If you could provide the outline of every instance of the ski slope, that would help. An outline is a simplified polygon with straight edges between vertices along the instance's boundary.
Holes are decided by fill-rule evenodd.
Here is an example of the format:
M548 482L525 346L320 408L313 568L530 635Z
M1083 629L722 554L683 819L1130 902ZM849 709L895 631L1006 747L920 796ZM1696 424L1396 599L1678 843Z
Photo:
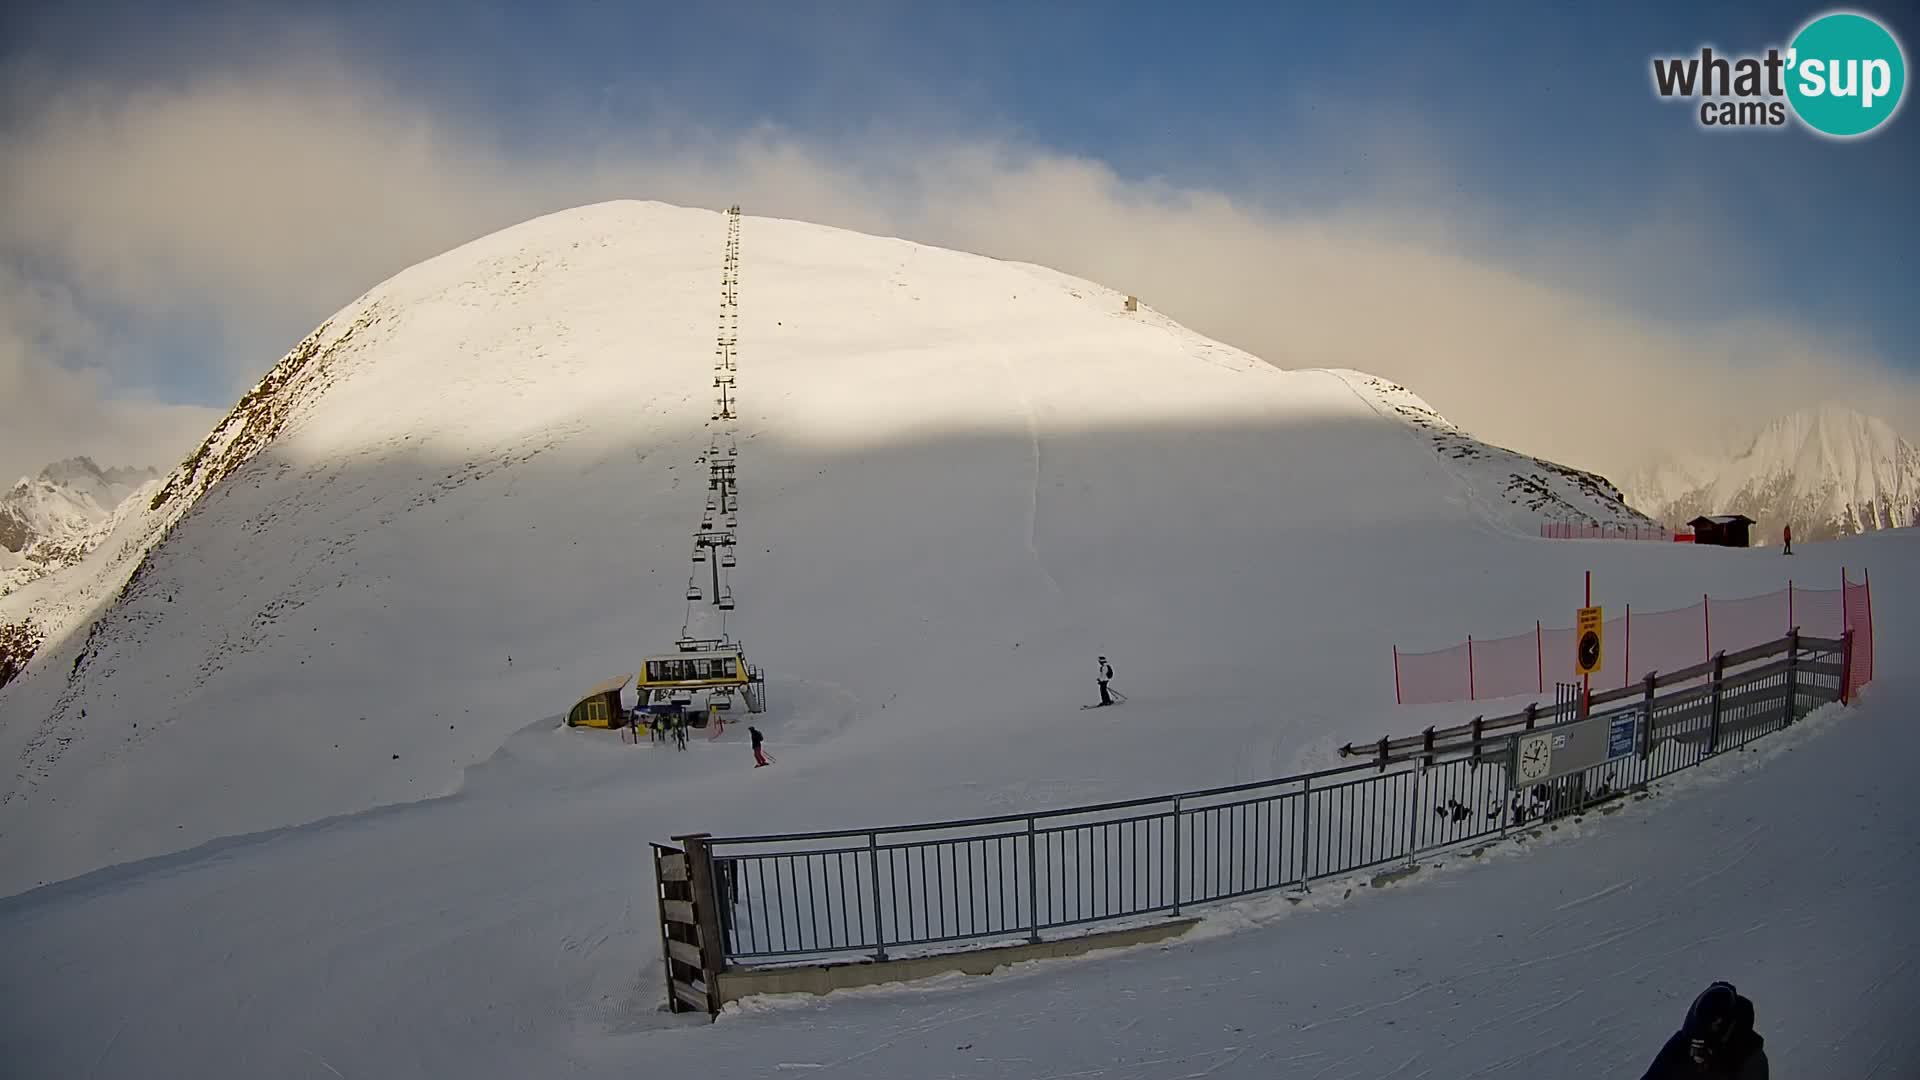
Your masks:
M684 619L690 533L702 507L724 220L708 212L620 202L538 219L407 270L346 307L161 492L81 566L0 600L0 618L45 618L50 642L0 698L0 751L10 766L0 817L0 1058L32 1075L623 1075L694 1063L722 1074L920 1075L928 1048L956 1075L1474 1075L1537 1075L1549 1047L1591 1063L1649 1057L1702 972L1730 976L1759 1001L1771 1043L1775 1002L1813 999L1799 960L1849 965L1800 1016L1800 1044L1896 1063L1912 1044L1849 986L1910 992L1912 932L1884 915L1912 887L1897 845L1916 834L1897 794L1914 688L1895 661L1857 716L1876 753L1834 729L1744 780L1610 817L1587 839L1321 908L1328 886L1271 928L928 993L854 995L686 1029L666 1014L643 844L675 834L846 826L1030 809L1263 778L1326 762L1340 742L1465 718L1458 708L1395 709L1388 652L1570 615L1590 568L1597 602L1661 608L1705 592L1736 597L1871 566L1882 656L1900 655L1918 561L1907 535L1809 545L1799 554L1535 540L1539 489L1508 498L1520 456L1482 452L1406 390L1349 371L1279 371L1088 283L1033 267L791 222L746 218L739 280L740 554L728 627L769 675L771 769L754 770L742 727L679 754L557 724L584 689L671 645ZM1584 513L1632 516L1596 484L1548 469L1538 482ZM1092 714L1094 656L1105 653L1129 704ZM1827 799L1850 832L1815 836Z
M1661 784L1657 797L1481 858L1429 857L1422 873L1382 890L1322 881L1298 909L1276 896L1216 910L1188 940L973 979L737 1005L717 1022L661 1014L657 941L639 842L672 826L662 807L699 789L691 781L639 798L637 755L595 759L568 733L529 729L454 798L389 809L110 870L1 901L0 1054L31 1076L627 1076L635 1074L1024 1077L1307 1076L1327 1078L1637 1076L1700 986L1727 977L1754 998L1777 1076L1908 1076L1920 1059L1906 1004L1920 997L1920 928L1910 916L1920 877L1920 809L1908 795L1920 690L1909 668L1891 664L1865 700ZM1884 570L1881 596L1913 596L1920 553L1906 538L1851 543ZM739 744L727 754L658 755L745 778L794 800L789 763L756 772ZM1891 605L1877 628L1884 642L1912 639L1912 615ZM949 763L905 754L892 763L935 784ZM1141 771L1146 764L1100 745L1089 767ZM762 799L742 780L728 798Z
M1358 372L1281 370L1196 334L1108 289L1043 269L807 224L746 218L738 310L741 539L729 627L768 674L775 709L764 726L788 772L847 770L859 783L821 782L804 803L725 804L737 826L776 812L798 825L1094 797L1284 772L1308 739L1380 727L1380 668L1398 612L1447 606L1453 552L1513 532L1533 535L1539 514L1503 495L1510 471L1448 457ZM615 202L556 214L478 240L399 274L351 303L292 353L71 582L39 583L0 607L44 620L47 645L0 702L0 892L217 839L451 793L519 728L564 713L585 689L671 646L685 620L691 538L704 498L725 221L719 213ZM1156 751L1144 777L1086 765L1083 731L1053 721L1089 698L1093 656L1107 652L1133 705L1102 737L1144 751L1174 724L1198 736ZM955 764L935 785L889 764L902 752ZM1566 487L1592 514L1633 516L1616 498ZM1538 616L1527 602L1500 623ZM1278 677L1290 705L1275 716Z

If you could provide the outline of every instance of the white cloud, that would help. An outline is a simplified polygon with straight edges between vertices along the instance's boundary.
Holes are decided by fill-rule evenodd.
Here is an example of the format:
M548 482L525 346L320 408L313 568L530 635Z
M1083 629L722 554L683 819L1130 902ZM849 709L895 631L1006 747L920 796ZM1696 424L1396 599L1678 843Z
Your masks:
M1120 178L1103 165L995 138L949 138L891 131L822 143L766 129L729 136L664 124L630 140L538 158L514 153L486 128L436 115L346 68L315 61L252 74L211 74L181 86L128 93L69 87L38 99L30 121L0 136L0 246L85 287L88 299L146 316L203 313L236 393L315 323L386 276L472 238L548 211L614 197L645 198L801 218L1051 265L1131 292L1196 328L1285 366L1352 366L1401 380L1480 436L1573 463L1619 471L1646 448L1692 443L1691 434L1824 398L1862 404L1910 433L1920 412L1916 381L1809 328L1762 315L1723 323L1661 324L1608 297L1607 283L1634 271L1620 244L1652 250L1661 236L1585 237L1573 228L1508 265L1465 253L1458 228L1482 231L1500 215L1453 194L1424 200L1418 182L1355 180L1356 195L1333 210L1300 210L1281 189L1240 197ZM19 392L75 402L112 391L111 379L56 371L43 358L75 351L14 341ZM1380 143L1396 177L1421 167L1391 138ZM4 421L29 408L10 392ZM10 444L33 447L38 436L9 431ZM47 447L68 426L42 427Z
M220 412L211 408L165 404L118 394L109 375L97 368L72 368L52 363L47 357L56 354L81 355L101 347L97 328L83 318L59 288L31 284L0 269L0 486L7 486L54 460L81 454L93 456L103 467L151 465L166 470L184 457L217 419Z

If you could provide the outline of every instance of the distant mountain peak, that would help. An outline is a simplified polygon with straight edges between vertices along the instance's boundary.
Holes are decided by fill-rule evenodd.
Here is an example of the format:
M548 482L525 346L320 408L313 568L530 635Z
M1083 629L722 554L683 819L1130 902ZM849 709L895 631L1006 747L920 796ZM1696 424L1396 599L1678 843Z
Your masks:
M1900 437L1886 421L1834 402L1822 402L1770 420L1756 431L1740 455L1722 460L1705 457L1663 459L1635 472L1626 486L1631 503L1671 523L1704 513L1744 513L1758 521L1760 535L1771 540L1789 523L1803 539L1818 539L1915 524L1920 508L1920 449Z
M102 470L91 457L81 455L48 464L33 477L23 477L0 498L0 550L9 556L0 567L0 595L78 561L96 546L118 509L135 491L161 475L152 467L122 467Z

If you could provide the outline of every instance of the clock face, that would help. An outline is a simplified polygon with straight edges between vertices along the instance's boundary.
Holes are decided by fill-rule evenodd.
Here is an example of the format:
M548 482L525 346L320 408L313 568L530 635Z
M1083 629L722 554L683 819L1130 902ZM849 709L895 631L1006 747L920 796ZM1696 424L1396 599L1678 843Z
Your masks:
M1516 776L1521 783L1536 782L1544 778L1550 770L1551 747L1548 734L1541 734L1523 739L1518 748Z
M1600 657L1600 639L1596 633L1589 631L1582 635L1578 643L1578 671L1589 672L1597 669Z

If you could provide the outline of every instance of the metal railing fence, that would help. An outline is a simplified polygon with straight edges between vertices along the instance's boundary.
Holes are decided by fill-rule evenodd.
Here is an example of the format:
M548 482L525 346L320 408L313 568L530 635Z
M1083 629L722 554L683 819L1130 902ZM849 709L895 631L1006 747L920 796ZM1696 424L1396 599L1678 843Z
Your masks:
M879 828L706 839L725 963L841 960L964 942L976 947L1039 939L1047 932L1162 914L1384 866L1582 811L1780 729L1819 705L1841 699L1851 642L1790 635L1770 655L1746 650L1747 667L1733 672L1716 663L1708 681L1659 694L1651 677L1643 697L1592 715L1632 726L1631 751L1543 783L1515 785L1517 741L1545 732L1555 736L1589 719L1541 712L1539 726L1292 777L1044 812Z

